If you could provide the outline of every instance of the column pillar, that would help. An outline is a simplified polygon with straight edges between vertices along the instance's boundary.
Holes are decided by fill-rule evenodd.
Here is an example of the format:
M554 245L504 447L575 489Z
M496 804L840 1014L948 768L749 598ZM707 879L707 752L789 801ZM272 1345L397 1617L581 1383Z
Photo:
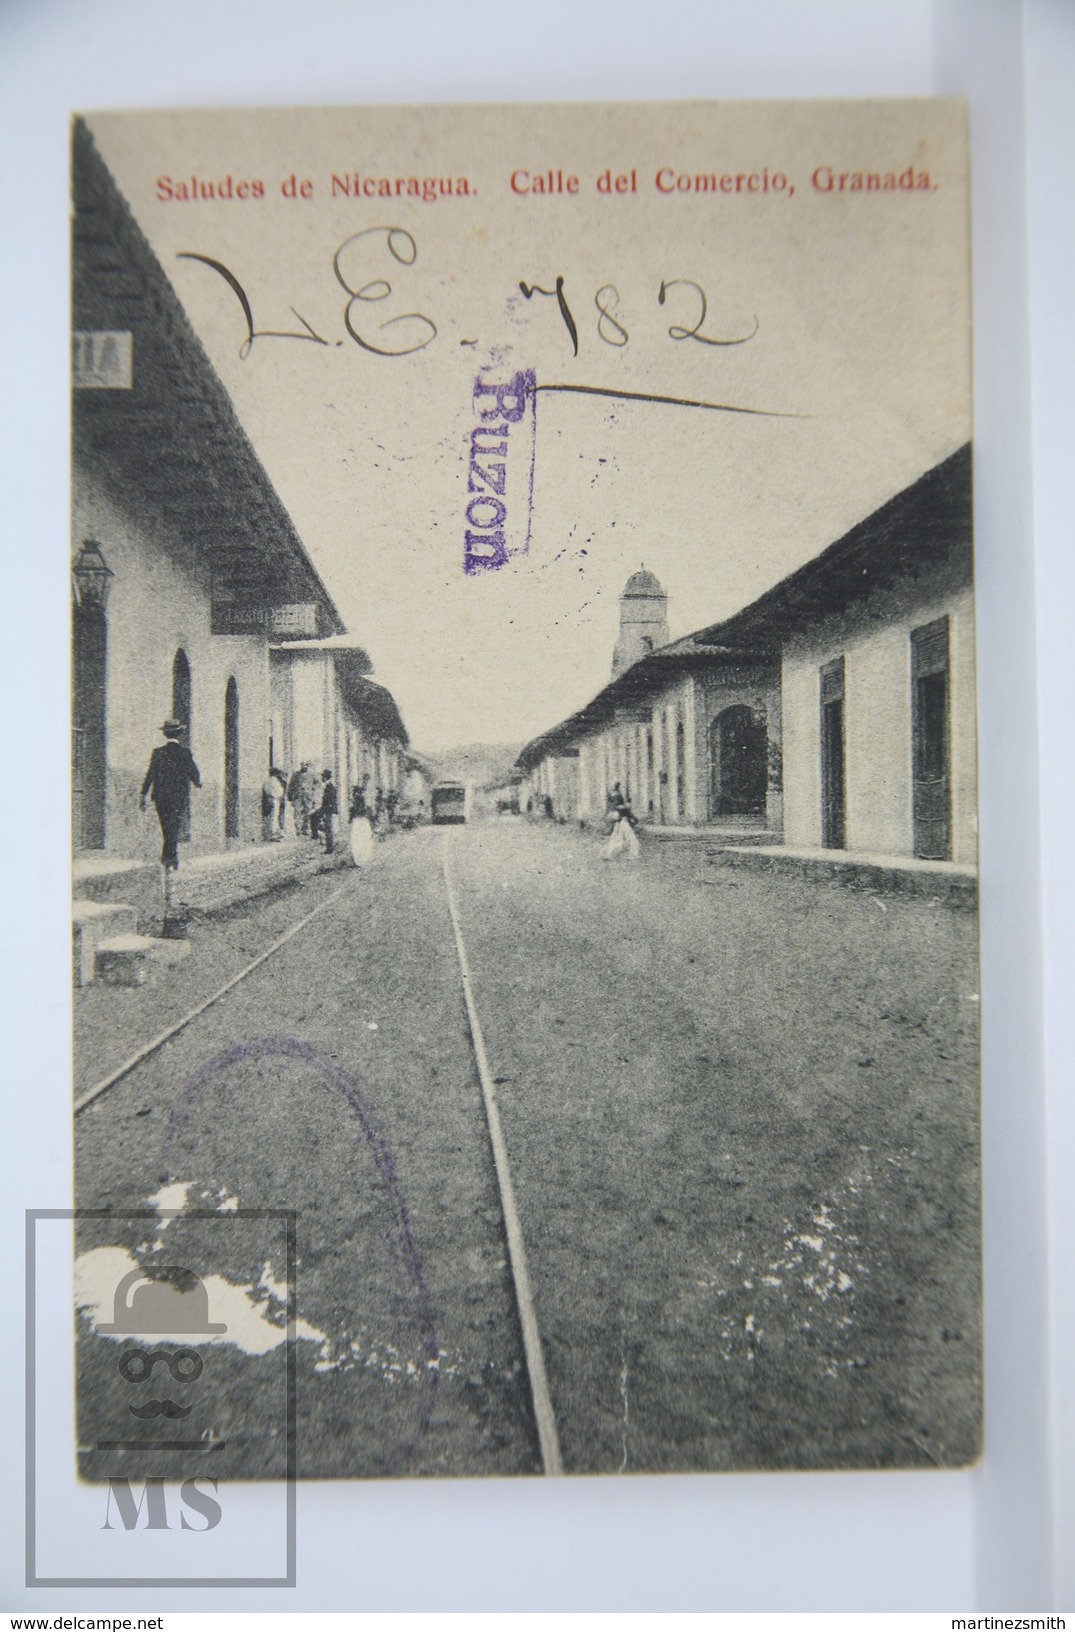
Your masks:
M697 780L697 715L694 676L689 676L685 682L683 699L684 713L684 741L685 763L684 769L685 817L691 824L700 821Z
M654 823L662 826L666 818L666 804L664 774L666 770L664 744L663 708L658 704L652 707L650 725L653 741L653 760L652 773L654 792Z
M677 748L676 728L678 721L678 708L674 702L664 708L664 717L666 737L667 765L668 818L673 824L677 824L681 818L678 793L678 782L679 770Z
M634 805L635 813L639 820L646 820L648 805L648 770L645 737L645 725L643 721L636 721L634 729L637 770L637 789Z

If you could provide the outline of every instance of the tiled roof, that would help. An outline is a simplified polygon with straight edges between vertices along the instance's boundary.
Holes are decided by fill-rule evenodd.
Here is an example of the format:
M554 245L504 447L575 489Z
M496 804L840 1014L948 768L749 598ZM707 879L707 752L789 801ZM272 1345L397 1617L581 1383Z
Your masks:
M128 330L134 337L134 384L130 390L81 390L74 392L72 441L76 460L88 464L122 509L154 531L165 514L171 538L182 538L195 560L208 559L216 584L264 594L276 604L314 603L321 634L343 633L343 620L237 417L231 401L155 255L103 161L83 119L73 125L73 325L76 330Z
M585 732L606 725L619 709L644 706L673 674L739 662L777 662L783 641L827 616L845 611L868 594L941 567L955 580L966 581L972 569L971 449L969 443L918 479L818 555L739 613L655 650L623 672L583 708L524 746L516 763L524 772L547 756L568 750Z

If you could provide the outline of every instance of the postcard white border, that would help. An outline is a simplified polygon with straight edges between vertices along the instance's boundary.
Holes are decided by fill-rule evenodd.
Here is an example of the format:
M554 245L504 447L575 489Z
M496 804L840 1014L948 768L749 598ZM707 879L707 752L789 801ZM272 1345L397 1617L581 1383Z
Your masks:
M7 886L3 999L9 1023L3 1094L9 1122L4 1247L16 1262L25 1208L68 1204L68 902L65 767L54 756L67 731L67 115L73 108L326 102L592 99L615 97L967 94L971 102L975 183L976 416L982 681L985 964L988 1451L972 1473L705 1476L610 1481L305 1486L299 1491L299 1608L864 1609L1059 1607L1075 1599L1072 1580L1051 1582L1051 1542L1072 1514L1072 1328L1060 1243L1071 1239L1071 1111L1062 1098L1063 978L1071 958L1070 770L1051 760L1045 773L1050 1011L1040 1009L1034 591L1055 650L1043 650L1043 742L1071 740L1063 703L1072 670L1062 591L1072 585L1060 492L1072 465L1057 428L1072 421L1053 368L1064 342L1047 179L1066 140L1055 211L1069 211L1071 155L1055 79L1072 47L1071 10L1053 0L1026 0L1030 69L1052 92L1031 107L1035 333L1028 331L1022 57L1024 22L1019 0L681 0L662 9L548 0L539 7L312 0L302 7L125 0L10 0L0 20L0 110L7 233L3 285L8 635L1 652L7 696L3 851ZM7 1537L21 1533L20 1413L7 1411L0 1498ZM142 1604L134 1592L49 1594L49 1610ZM19 1333L0 1343L6 1400L21 1394ZM148 1609L207 1607L197 1591L155 1591ZM0 1583L10 1608L44 1608L16 1577ZM1054 1103L1045 1105L1042 1019L1048 1019ZM1030 362L1037 367L1034 434L1040 465L1031 473ZM1029 550L1032 500L1039 508L1038 576ZM282 1608L252 1592L242 1608Z

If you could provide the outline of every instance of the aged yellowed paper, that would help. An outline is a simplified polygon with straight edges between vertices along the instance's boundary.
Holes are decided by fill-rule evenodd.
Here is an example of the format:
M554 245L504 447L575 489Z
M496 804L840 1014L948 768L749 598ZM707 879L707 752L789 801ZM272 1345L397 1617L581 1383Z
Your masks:
M980 1440L975 698L970 477L970 342L966 123L960 103L913 101L90 113L73 124L73 905L80 1468L111 1486L126 1526L139 1479L213 1529L228 1479L965 1465Z

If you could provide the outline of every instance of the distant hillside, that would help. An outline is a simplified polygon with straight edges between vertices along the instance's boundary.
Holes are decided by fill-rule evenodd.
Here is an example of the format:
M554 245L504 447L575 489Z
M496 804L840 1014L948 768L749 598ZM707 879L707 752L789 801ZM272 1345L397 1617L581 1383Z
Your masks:
M474 744L435 753L420 753L421 761L433 769L437 779L463 781L478 789L500 786L511 778L515 761L523 744L506 745Z

